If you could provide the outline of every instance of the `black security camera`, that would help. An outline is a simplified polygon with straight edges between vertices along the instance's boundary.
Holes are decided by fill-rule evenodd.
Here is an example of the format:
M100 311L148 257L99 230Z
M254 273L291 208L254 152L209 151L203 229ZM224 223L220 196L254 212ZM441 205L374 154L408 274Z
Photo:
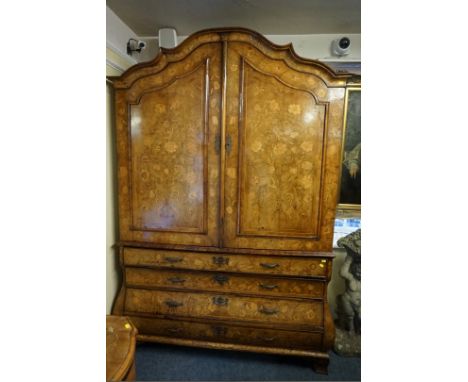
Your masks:
M342 37L339 41L339 46L341 49L345 49L349 48L349 47L351 43L350 39L347 37Z
M131 37L127 43L127 54L131 55L135 52L137 52L139 53L146 48L147 44L147 43L141 40L137 40L132 38Z
M351 42L350 38L346 37L342 37L332 41L332 43L331 50L333 55L340 56L344 56L348 54L350 50Z

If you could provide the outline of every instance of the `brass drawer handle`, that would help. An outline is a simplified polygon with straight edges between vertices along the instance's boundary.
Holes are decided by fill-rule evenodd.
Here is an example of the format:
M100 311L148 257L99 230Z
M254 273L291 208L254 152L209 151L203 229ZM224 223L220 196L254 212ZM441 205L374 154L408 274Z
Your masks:
M184 283L186 280L186 279L178 277L172 277L167 279L168 281L174 284L180 283Z
M169 333L176 334L181 332L183 330L180 328L168 328L167 330Z
M212 299L213 304L220 306L227 306L228 304L228 298L221 296L214 296Z
M278 313L279 311L278 309L272 308L267 308L262 306L259 310L260 312L261 313L267 315L273 315Z
M271 342L277 339L275 338L277 337L264 337L260 338L260 339L266 342Z
M229 277L225 275L214 275L213 278L213 280L221 285L225 284L224 283L229 281Z
M170 263L177 263L183 261L183 258L181 257L164 257L164 261Z
M229 258L221 256L213 256L213 263L217 265L228 265L229 263Z
M183 304L184 303L180 302L170 299L166 300L165 299L165 303L168 307L175 308L181 306L183 306Z
M264 268L269 269L273 269L279 267L279 264L277 263L260 263L260 265Z
M264 289L271 290L276 289L274 288L278 288L278 286L277 285L269 284L259 284L260 287Z

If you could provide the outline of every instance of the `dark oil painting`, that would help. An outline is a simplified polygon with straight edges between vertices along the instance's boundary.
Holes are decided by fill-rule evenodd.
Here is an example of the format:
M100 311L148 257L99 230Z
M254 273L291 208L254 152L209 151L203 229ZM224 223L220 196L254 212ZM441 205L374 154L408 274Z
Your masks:
M339 202L340 204L360 206L361 202L361 92L360 88L348 89L347 107L347 111L345 123L345 133L343 149L340 199Z

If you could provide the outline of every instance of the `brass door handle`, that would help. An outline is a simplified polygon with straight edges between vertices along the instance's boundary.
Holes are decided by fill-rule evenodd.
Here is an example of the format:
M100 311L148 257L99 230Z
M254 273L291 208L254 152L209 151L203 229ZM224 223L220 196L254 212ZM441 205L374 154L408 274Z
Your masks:
M261 313L267 315L273 315L278 313L279 311L278 309L272 308L267 308L262 306L259 310L260 312Z
M166 300L165 299L165 303L168 307L172 308L175 308L181 306L183 306L183 304L184 303L180 302L170 299Z
M186 280L186 279L178 277L172 277L167 279L168 281L174 284L180 283L184 283Z
M278 286L277 285L269 284L259 284L260 287L264 289L271 290L276 289L274 288L278 288Z
M164 257L164 261L170 263L175 263L183 261L183 258L181 257Z
M225 147L227 154L231 154L230 153L232 149L232 139L230 135L229 134L226 138Z
M264 268L269 269L273 269L279 267L279 264L277 263L260 263L260 265Z

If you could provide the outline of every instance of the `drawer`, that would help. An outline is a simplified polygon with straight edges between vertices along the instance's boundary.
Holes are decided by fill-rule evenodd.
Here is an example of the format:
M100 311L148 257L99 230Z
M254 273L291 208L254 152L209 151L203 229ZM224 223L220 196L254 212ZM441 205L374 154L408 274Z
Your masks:
M217 292L230 292L237 293L300 297L305 298L323 298L325 281L320 281L289 279L267 276L245 275L211 272L181 271L177 271L158 269L159 270L150 269L125 267L127 287L169 287L174 288L202 290Z
M204 253L194 252L124 248L123 257L125 265L169 267L198 270L205 270L224 271L248 273L281 275L304 276L313 276L326 277L326 262L331 260L316 258L265 256L230 254Z
M214 324L176 320L146 318L134 316L130 316L131 321L138 328L139 334L146 335L165 336L175 338L179 338L209 341L262 346L288 348L311 349L320 349L322 338L322 333L314 332L301 332L281 330L253 328L243 326L233 325L230 323L218 323Z
M189 317L209 317L221 319L228 319L286 324L298 324L312 326L323 326L323 305L322 301L306 300L287 300L276 298L243 297L210 293L179 292L126 288L125 310L128 314L135 313L143 313Z

